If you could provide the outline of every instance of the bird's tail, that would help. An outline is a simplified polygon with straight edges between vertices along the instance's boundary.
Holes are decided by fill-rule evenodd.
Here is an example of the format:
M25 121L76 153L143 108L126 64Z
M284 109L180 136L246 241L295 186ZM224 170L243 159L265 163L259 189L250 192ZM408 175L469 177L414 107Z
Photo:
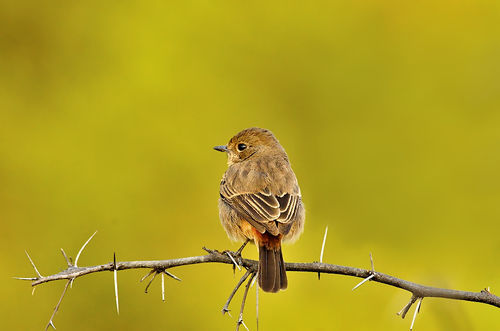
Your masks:
M268 240L258 242L259 248L259 264L258 279L259 285L265 292L277 292L281 289L287 289L287 278L281 248L281 238L268 235Z

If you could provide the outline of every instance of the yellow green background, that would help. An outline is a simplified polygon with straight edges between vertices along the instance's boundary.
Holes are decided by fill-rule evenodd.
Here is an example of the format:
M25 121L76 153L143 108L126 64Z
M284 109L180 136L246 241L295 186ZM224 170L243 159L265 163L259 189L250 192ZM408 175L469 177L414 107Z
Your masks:
M423 284L474 291L490 286L492 292L500 295L500 6L498 1L338 1L308 2L268 1L65 1L34 2L2 1L0 12L0 280L2 330L41 330L45 327L65 282L42 284L32 297L30 284L10 277L35 275L23 251L27 248L42 274L56 273L66 266L58 249L63 248L72 256L95 230L99 231L80 259L81 266L108 263L115 251L119 260L165 259L204 254L202 246L218 249L237 249L238 243L230 243L219 223L217 205L219 181L226 166L225 156L212 150L244 127L259 126L272 130L287 150L300 183L307 212L305 232L298 242L284 247L285 261L318 261L325 226L330 226L324 260L330 263L369 268L369 252L373 253L376 270ZM119 271L120 315L115 313L112 272L96 274L77 279L67 294L54 321L59 330L233 330L241 297L236 297L231 318L219 312L241 273L234 275L229 265L206 264L173 269L183 281L166 280L166 302L162 304L159 282L155 282L147 295L138 281L146 271ZM289 288L280 294L260 294L260 330L409 330L411 316L404 321L395 315L409 300L407 292L372 282L351 293L358 279L325 275L319 282L315 274L289 273ZM500 310L485 304L425 298L414 330L497 330L500 324ZM255 331L255 291L251 290L245 312L246 324ZM256 258L256 249L247 247L243 256Z

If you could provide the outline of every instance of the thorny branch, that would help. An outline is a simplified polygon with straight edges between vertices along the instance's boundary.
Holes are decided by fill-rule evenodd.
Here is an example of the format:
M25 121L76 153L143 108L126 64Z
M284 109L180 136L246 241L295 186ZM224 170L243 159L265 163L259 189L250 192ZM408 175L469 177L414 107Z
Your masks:
M397 278L393 276L375 271L373 265L373 260L370 253L371 270L319 262L301 263L285 263L286 270L290 272L308 272L322 274L335 274L356 277L364 279L353 290L368 281L377 282L405 290L412 294L409 303L398 313L403 319L414 303L418 301L418 306L414 315L411 328L412 328L423 298L428 297L434 297L483 303L500 308L500 298L490 292L488 287L478 292L472 292L440 288L423 285ZM116 271L142 268L151 270L141 281L151 275L155 278L157 274L167 275L177 280L181 280L166 270L170 268L203 263L218 263L234 265L235 261L231 254L203 248L209 253L205 255L165 260L137 261L127 261L119 262L115 260L106 264L84 267L77 267L78 259L83 250L95 234L81 247L74 264L62 249L62 253L68 268L58 273L47 276L42 276L36 267L30 256L26 253L36 273L36 277L14 277L18 279L31 281L32 287L45 283L58 280L68 280L59 301L47 326L53 326L53 319L59 307L68 287L76 278L101 271L113 271L115 280L115 291L116 301L118 312L118 299L116 275ZM250 285L258 270L258 261L238 257L239 264L247 270L230 295L222 310L223 313L229 312L229 304L240 286L249 278L246 286L239 317L237 324L237 329L242 323L246 328L242 318L246 296ZM164 287L162 287L162 297L164 300ZM146 287L146 292L150 284L152 279ZM233 255L239 256L239 251ZM320 260L322 260L323 251Z

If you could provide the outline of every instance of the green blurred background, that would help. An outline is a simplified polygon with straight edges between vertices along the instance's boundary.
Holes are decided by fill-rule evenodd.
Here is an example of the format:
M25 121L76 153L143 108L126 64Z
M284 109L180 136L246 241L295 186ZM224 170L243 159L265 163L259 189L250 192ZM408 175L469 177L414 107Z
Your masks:
M255 125L271 129L285 146L300 182L307 211L305 232L298 242L283 249L286 261L318 261L325 226L329 225L325 262L369 268L369 252L373 252L376 270L433 286L478 291L489 285L494 293L500 294L499 234L500 198L500 6L498 1L477 0L473 1L328 1L303 3L273 2L177 1L44 2L2 1L0 14L0 236L2 328L12 330L40 330L46 325L65 282L42 285L32 297L29 283L12 280L12 276L34 275L23 249L27 249L43 275L57 272L64 268L60 247L73 256L94 230L100 230L80 259L81 266L110 262L115 251L119 260L164 259L204 254L200 247L235 250L239 244L230 242L219 224L217 205L219 181L227 165L224 155L212 151L212 146L226 143L238 130ZM229 265L186 266L172 271L184 281L166 280L166 303L161 302L159 281L154 283L148 295L138 281L145 271L119 272L121 315L115 313L112 273L102 273L77 279L54 321L59 330L233 330L241 297L234 299L232 318L219 312L241 273L234 276ZM372 282L351 293L358 279L325 275L319 282L315 274L289 273L289 289L279 294L260 294L260 330L408 330L411 318L402 320L394 314L408 302L409 293ZM426 298L415 326L417 330L499 330L500 310L487 305ZM245 313L247 325L255 331L255 294L251 291ZM255 248L245 249L245 257L256 258Z

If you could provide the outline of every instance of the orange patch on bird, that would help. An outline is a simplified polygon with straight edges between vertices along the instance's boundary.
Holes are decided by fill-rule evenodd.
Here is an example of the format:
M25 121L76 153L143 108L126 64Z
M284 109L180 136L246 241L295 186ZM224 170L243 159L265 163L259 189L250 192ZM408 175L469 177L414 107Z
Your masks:
M250 223L243 219L242 218L239 226L241 230L241 231L246 238L255 240L255 231L259 232L250 224Z
M268 233L269 232L260 233L257 229L253 228L252 227L254 240L261 246L263 246L269 249L279 249L281 246L281 240L282 236L280 233L278 236L274 236Z

